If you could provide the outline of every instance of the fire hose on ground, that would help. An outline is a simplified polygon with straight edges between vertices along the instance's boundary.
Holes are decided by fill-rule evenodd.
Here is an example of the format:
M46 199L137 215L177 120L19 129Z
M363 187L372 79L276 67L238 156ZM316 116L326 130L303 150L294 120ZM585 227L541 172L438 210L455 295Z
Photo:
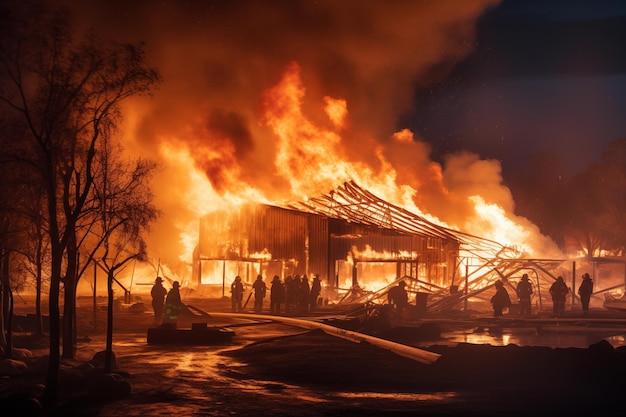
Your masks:
M377 347L391 351L397 355L411 359L424 364L431 364L437 361L441 355L433 352L364 334L308 320L282 316L235 313L225 313L211 312L206 314L211 317L217 317L232 318L269 320L299 327L310 329L320 329L329 335L345 339L356 343L365 342ZM200 310L192 307L193 310L198 311Z

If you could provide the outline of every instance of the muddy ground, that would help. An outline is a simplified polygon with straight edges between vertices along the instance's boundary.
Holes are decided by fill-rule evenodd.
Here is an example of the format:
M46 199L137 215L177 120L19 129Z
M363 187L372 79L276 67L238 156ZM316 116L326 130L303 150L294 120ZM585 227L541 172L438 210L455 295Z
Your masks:
M119 417L146 416L413 416L471 416L586 415L623 415L623 394L626 388L626 348L614 345L598 336L624 333L623 315L602 312L602 320L561 320L560 325L574 327L573 332L590 335L591 347L583 348L459 343L446 335L484 331L490 334L524 332L531 326L535 333L552 328L549 319L532 323L507 320L496 323L486 315L474 314L461 320L440 318L394 321L391 327L379 331L379 335L441 354L435 364L423 364L366 343L356 343L328 335L319 330L309 330L265 320L220 318L189 318L180 327L204 320L208 325L229 326L236 334L230 343L212 346L154 346L146 343L146 330L153 325L150 311L124 306L116 312L114 344L119 378L130 384L129 394L106 395L110 388L100 380L93 380L85 370L85 364L104 348L104 311L97 312L98 327L94 328L93 311L86 305L80 307L79 334L76 359L64 362L62 375L63 387L60 404L46 415ZM27 371L0 379L1 415L28 415L22 399L27 394L35 398L40 394L44 375L41 357L48 353L44 342L23 331L15 334L15 345L33 351L33 358L24 359L29 367ZM219 301L206 304L197 299L194 304L204 311L228 311L228 305ZM343 316L326 322L348 328L362 325L359 321ZM322 311L321 316L338 312Z

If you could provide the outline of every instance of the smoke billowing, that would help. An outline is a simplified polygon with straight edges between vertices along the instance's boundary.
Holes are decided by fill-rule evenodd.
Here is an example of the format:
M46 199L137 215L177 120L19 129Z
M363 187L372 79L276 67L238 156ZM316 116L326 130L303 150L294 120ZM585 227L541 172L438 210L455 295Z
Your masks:
M294 1L290 0L176 1L96 1L58 0L53 3L68 5L81 28L93 27L100 36L126 42L145 41L148 61L159 69L165 81L150 99L133 100L126 108L125 138L129 150L158 160L163 168L154 187L163 218L156 227L149 246L152 254L174 263L180 257L189 262L198 215L241 199L269 201L300 199L311 193L325 193L351 176L373 192L397 204L412 205L423 214L477 235L475 202L469 197L479 195L486 204L496 204L510 214L514 208L510 193L501 183L500 164L469 153L449 156L444 166L430 160L430 146L414 133L396 124L401 115L412 108L415 90L444 79L458 61L472 52L476 20L499 0ZM337 109L344 105L345 116L329 115L329 102ZM289 108L276 107L284 101L289 103Z

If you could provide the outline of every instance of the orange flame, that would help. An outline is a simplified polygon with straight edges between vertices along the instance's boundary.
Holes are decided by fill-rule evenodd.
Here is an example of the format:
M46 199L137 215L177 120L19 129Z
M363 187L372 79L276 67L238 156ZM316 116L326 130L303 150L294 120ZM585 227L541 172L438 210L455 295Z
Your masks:
M336 127L341 128L343 126L348 114L347 105L346 101L342 99L335 99L327 96L324 97L325 105L325 111L329 118L333 123Z
M528 253L543 254L557 251L555 244L540 234L538 228L528 221L513 214L514 205L509 190L502 184L499 163L479 159L476 155L465 153L449 156L444 166L428 159L428 146L407 129L394 133L388 142L379 142L364 136L360 142L353 137L354 133L348 127L348 109L346 100L326 97L322 106L331 123L322 128L311 121L302 111L306 90L302 83L299 66L294 63L289 65L280 81L266 91L263 98L264 110L263 120L276 141L274 164L276 176L288 183L290 188L283 198L304 200L308 197L326 193L345 181L352 179L379 197L441 225L454 228L509 245L522 248ZM240 168L234 160L232 146L214 147L209 151L198 149L191 151L164 144L161 151L171 170L184 175L179 181L176 195L193 215L175 225L180 229L180 240L183 247L179 257L188 262L197 243L198 229L197 218L215 210L229 208L248 201L271 203L262 184L254 184L254 177L246 181L241 178ZM216 190L207 177L206 160L229 160L233 167L220 173L223 183L231 185ZM360 157L366 148L370 148L369 159ZM355 143L361 143L359 151L351 152Z

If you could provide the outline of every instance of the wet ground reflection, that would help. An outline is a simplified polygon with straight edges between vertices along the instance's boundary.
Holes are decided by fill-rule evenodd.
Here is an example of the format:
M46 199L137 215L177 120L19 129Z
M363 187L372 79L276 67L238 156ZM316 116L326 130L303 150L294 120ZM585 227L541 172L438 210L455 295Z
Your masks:
M174 380L185 381L185 393L186 397L200 401L206 401L208 393L201 389L195 390L186 385L196 383L199 387L208 381L213 385L227 386L238 390L243 393L248 392L269 397L277 396L284 400L286 394L295 400L315 403L319 403L327 401L321 393L295 385L254 379L246 377L244 373L239 371L245 365L227 356L218 354L224 351L241 347L243 343L225 346L192 346L156 347L146 345L146 338L127 338L114 342L114 350L123 352L127 356L132 356L134 361L138 361L148 368L153 367L167 367L166 375Z
M454 392L417 393L403 392L361 392L346 390L335 392L257 378L245 369L247 365L221 353L255 342L291 334L302 333L302 329L275 324L266 324L250 322L235 325L236 335L232 344L217 346L158 346L148 345L145 337L134 334L118 335L114 336L114 348L123 370L126 357L134 368L127 370L134 376L133 389L142 399L102 406L97 415L103 417L123 417L171 415L195 416L243 415L236 405L246 401L247 411L257 411L255 415L264 415L272 404L288 405L294 413L290 414L284 408L273 415L315 416L315 409L328 409L345 403L358 410L375 410L378 401L398 410L409 410L418 405L420 409L434 410L467 401ZM502 323L483 321L473 326L445 327L440 339L427 342L416 346L424 348L437 344L454 345L460 343L483 344L502 346L513 344L520 346L546 346L555 348L584 347L604 339L616 347L626 345L626 330L624 326L587 325L574 322L544 322L533 324L513 321ZM164 375L163 381L154 381L154 375Z
M576 326L556 326L545 326L521 327L508 329L496 328L475 329L470 332L463 330L451 331L441 335L447 344L467 343L476 344L488 344L494 346L505 346L511 344L522 346L545 346L553 348L585 348L602 340L606 340L614 347L626 346L626 332L622 329L609 328L581 329Z
M135 367L148 374L154 369L161 369L168 380L157 393L146 395L145 402L135 402L125 405L121 408L106 405L99 411L98 416L121 417L170 415L189 416L201 416L226 415L222 409L232 402L222 399L220 387L229 392L237 392L242 398L252 398L260 404L278 402L284 403L286 398L305 408L308 403L312 408L310 412L296 415L315 415L313 408L317 405L340 404L348 402L354 406L365 407L379 400L384 400L388 403L396 403L400 409L410 404L427 402L431 405L447 403L455 398L457 394L449 392L421 394L417 393L353 392L349 391L339 392L312 389L292 384L251 378L242 370L246 365L230 357L218 354L231 349L237 349L247 343L240 339L235 345L223 346L191 346L159 347L147 345L145 338L118 336L114 344L114 350L119 353L122 368L124 363L124 357L131 357ZM234 409L226 414L238 414ZM140 372L136 370L132 373L136 375Z

